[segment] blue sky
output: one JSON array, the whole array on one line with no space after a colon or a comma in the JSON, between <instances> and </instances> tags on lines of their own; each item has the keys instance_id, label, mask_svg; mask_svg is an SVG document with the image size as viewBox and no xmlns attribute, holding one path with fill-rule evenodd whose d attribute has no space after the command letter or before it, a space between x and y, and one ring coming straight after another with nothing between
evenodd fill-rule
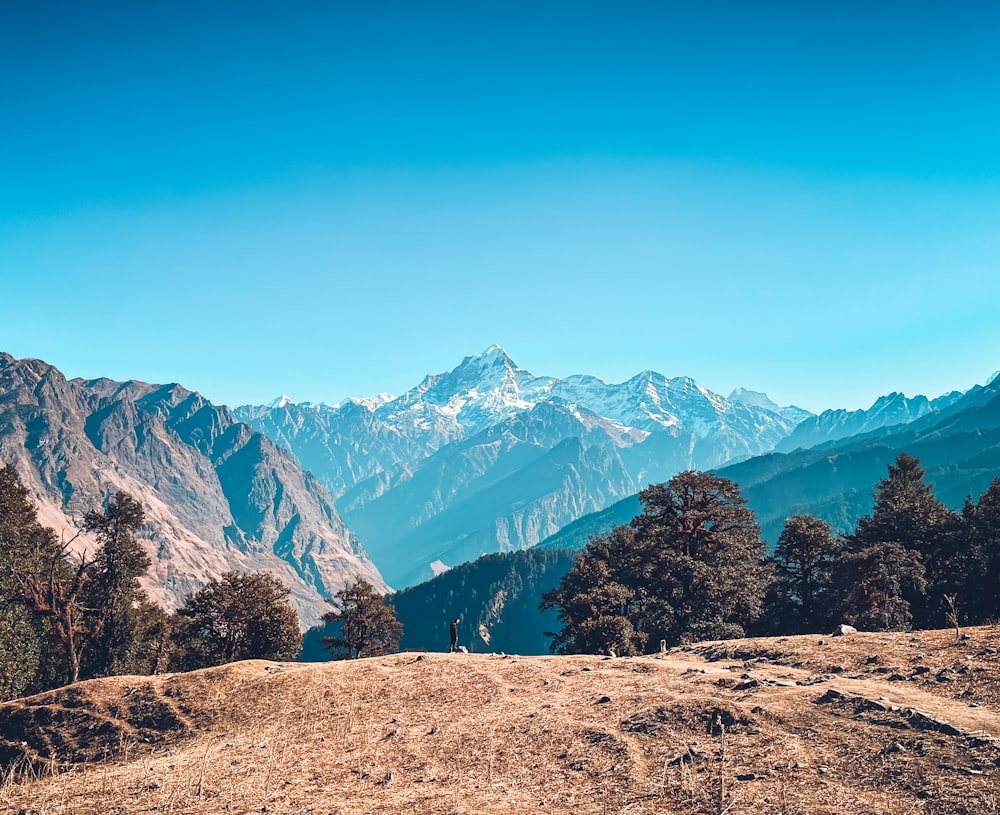
<instances>
[{"instance_id":1,"label":"blue sky","mask_svg":"<svg viewBox=\"0 0 1000 815\"><path fill-rule=\"evenodd\" d=\"M26 3L0 12L0 351L45 359L68 375L182 383L220 404L262 403L284 392L299 400L336 402L347 396L401 391L496 342L537 375L591 373L617 383L644 369L689 376L722 395L741 385L810 409L861 408L893 389L932 396L984 382L1000 363L1000 3L522 3L518 2L376 3Z\"/></svg>"}]
</instances>

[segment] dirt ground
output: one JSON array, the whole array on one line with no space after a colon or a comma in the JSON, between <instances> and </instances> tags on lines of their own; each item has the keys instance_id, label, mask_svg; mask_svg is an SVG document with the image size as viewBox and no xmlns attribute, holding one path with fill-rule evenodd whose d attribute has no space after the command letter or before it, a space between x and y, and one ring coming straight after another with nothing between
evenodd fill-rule
<instances>
[{"instance_id":1,"label":"dirt ground","mask_svg":"<svg viewBox=\"0 0 1000 815\"><path fill-rule=\"evenodd\" d=\"M346 815L385 813L743 813L983 815L1000 811L1000 626L962 631L788 637L703 643L641 658L622 658L408 653L357 661L316 664L245 662L188 674L95 680L0 706L0 812L16 815L117 815L121 813L312 813Z\"/></svg>"}]
</instances>

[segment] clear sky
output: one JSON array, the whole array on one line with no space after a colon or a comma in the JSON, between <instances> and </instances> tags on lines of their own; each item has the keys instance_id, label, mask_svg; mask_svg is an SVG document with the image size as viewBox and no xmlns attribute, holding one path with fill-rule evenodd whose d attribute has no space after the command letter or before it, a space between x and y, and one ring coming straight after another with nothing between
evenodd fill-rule
<instances>
[{"instance_id":1,"label":"clear sky","mask_svg":"<svg viewBox=\"0 0 1000 815\"><path fill-rule=\"evenodd\" d=\"M219 404L261 403L285 393L299 401L330 401L386 391L397 394L496 342L536 375L590 373L617 383L645 369L690 377L723 396L741 385L808 409L861 408L892 390L931 396L983 382L1000 367L1000 7L996 2L493 2L39 2L0 9L0 351L43 359L74 376L181 383Z\"/></svg>"}]
</instances>

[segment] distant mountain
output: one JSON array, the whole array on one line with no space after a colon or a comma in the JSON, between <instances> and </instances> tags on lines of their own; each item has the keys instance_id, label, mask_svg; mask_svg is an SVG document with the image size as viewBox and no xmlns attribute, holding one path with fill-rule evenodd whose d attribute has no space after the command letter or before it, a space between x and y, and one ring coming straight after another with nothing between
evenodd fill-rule
<instances>
[{"instance_id":1,"label":"distant mountain","mask_svg":"<svg viewBox=\"0 0 1000 815\"><path fill-rule=\"evenodd\" d=\"M582 515L602 508L687 468L706 469L772 450L809 412L776 406L763 395L741 390L733 400L714 394L687 377L669 378L648 370L616 386L586 374L559 379L534 375L518 367L499 345L466 359L452 371L430 376L398 398L355 399L338 406L277 402L272 406L241 406L234 414L292 452L335 495L338 509L393 587L403 587L428 579L436 572L487 553L529 548Z\"/></svg>"},{"instance_id":2,"label":"distant mountain","mask_svg":"<svg viewBox=\"0 0 1000 815\"><path fill-rule=\"evenodd\" d=\"M807 450L765 454L714 471L736 482L761 523L763 536L773 547L787 518L796 513L810 513L829 521L837 532L853 532L858 518L872 511L874 487L902 451L920 458L939 499L958 510L968 494L976 500L1000 472L1000 378L993 378L987 387L977 387L954 399L951 395L933 403L941 407L907 423L877 426L876 414L885 413L885 407L898 400L892 396L873 404L871 422L877 429ZM626 524L642 510L638 495L631 495L601 510L578 518L531 549L554 558L539 584L538 595L557 584L570 565L569 553L582 549L591 537L607 535L615 525ZM424 610L437 614L435 599L460 598L464 615L476 621L489 613L493 595L483 575L491 574L483 559L462 567L461 593L439 578L407 590L408 601L399 607L418 618ZM517 643L521 653L543 653L548 644L541 633L552 625L537 609L536 595L530 595L520 607L508 602L492 618L496 627L511 630L506 614L516 615L521 636ZM510 559L506 583L516 585L537 568L535 558Z\"/></svg>"},{"instance_id":3,"label":"distant mountain","mask_svg":"<svg viewBox=\"0 0 1000 815\"><path fill-rule=\"evenodd\" d=\"M799 449L807 449L818 445L896 425L906 424L930 413L942 410L961 399L963 394L957 390L930 401L926 396L917 396L911 399L897 392L881 397L867 410L848 411L842 410L827 410L817 416L806 417L797 425L790 435L781 440L775 447L776 452L789 452Z\"/></svg>"},{"instance_id":4,"label":"distant mountain","mask_svg":"<svg viewBox=\"0 0 1000 815\"><path fill-rule=\"evenodd\" d=\"M911 400L896 394L878 399L869 411L857 411L856 426L876 428L807 449L784 453L772 452L713 470L717 473L736 482L760 521L765 538L773 547L787 517L800 513L814 514L828 521L837 531L852 531L858 518L871 511L875 484L887 475L887 468L902 451L920 458L938 497L952 508L960 509L966 496L977 497L1000 472L1000 378L993 377L987 386L978 386L963 394L950 394L930 402L921 396ZM538 545L548 549L582 549L591 535L606 535L614 525L626 523L642 510L636 494L595 513L581 517ZM908 404L919 417L904 423L880 422L881 417L906 415Z\"/></svg>"},{"instance_id":5,"label":"distant mountain","mask_svg":"<svg viewBox=\"0 0 1000 815\"><path fill-rule=\"evenodd\" d=\"M807 419L814 418L814 414L796 406L780 406L773 402L766 394L742 388L737 388L728 397L730 402L741 402L768 410L784 417L795 427Z\"/></svg>"},{"instance_id":6,"label":"distant mountain","mask_svg":"<svg viewBox=\"0 0 1000 815\"><path fill-rule=\"evenodd\" d=\"M178 385L154 385L135 381L67 380L58 370L37 359L18 360L0 352L0 462L13 465L39 504L41 521L71 536L85 512L102 506L107 497L119 489L130 493L143 505L147 520L140 534L154 562L145 583L152 597L174 607L185 595L228 570L270 569L288 585L305 623L313 623L328 607L323 601L354 575L364 576L380 588L386 584L338 513L327 490L286 452L246 424L238 423L228 409L217 407Z\"/></svg>"},{"instance_id":7,"label":"distant mountain","mask_svg":"<svg viewBox=\"0 0 1000 815\"><path fill-rule=\"evenodd\" d=\"M449 622L460 617L459 643L473 652L501 652L511 654L546 654L551 640L544 631L559 629L555 611L538 611L542 594L554 588L572 563L575 552L534 549L490 554L456 567L426 582L394 593L388 598L404 628L400 647L407 649L447 650L449 642ZM326 628L317 627L307 633L300 658L303 662L326 659L320 642Z\"/></svg>"},{"instance_id":8,"label":"distant mountain","mask_svg":"<svg viewBox=\"0 0 1000 815\"><path fill-rule=\"evenodd\" d=\"M608 534L614 526L628 523L643 510L638 494L633 494L600 511L586 515L567 525L539 543L536 548L551 550L564 549L581 550L593 536L601 537Z\"/></svg>"},{"instance_id":9,"label":"distant mountain","mask_svg":"<svg viewBox=\"0 0 1000 815\"><path fill-rule=\"evenodd\" d=\"M756 512L766 539L774 545L787 516L807 512L827 520L838 531L851 531L859 517L868 513L873 505L873 490L877 481L887 475L887 468L902 451L919 458L926 469L928 482L935 485L935 495L952 508L960 509L966 496L978 497L1000 473L1000 380L996 379L984 387L977 386L958 398L945 397L942 407L905 424L894 424L808 449L765 455L716 470L719 474L737 482L750 507Z\"/></svg>"}]
</instances>

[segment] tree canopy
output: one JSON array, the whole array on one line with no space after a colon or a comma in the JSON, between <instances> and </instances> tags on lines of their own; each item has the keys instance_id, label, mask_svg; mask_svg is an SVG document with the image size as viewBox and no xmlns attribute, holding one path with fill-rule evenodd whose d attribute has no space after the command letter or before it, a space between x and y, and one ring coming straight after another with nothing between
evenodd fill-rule
<instances>
[{"instance_id":1,"label":"tree canopy","mask_svg":"<svg viewBox=\"0 0 1000 815\"><path fill-rule=\"evenodd\" d=\"M180 669L188 670L248 659L290 660L295 658L301 648L302 637L297 613L288 600L291 592L279 579L267 572L242 573L230 571L187 597L184 605L176 613L173 636L176 650L173 661Z\"/></svg>"},{"instance_id":2,"label":"tree canopy","mask_svg":"<svg viewBox=\"0 0 1000 815\"><path fill-rule=\"evenodd\" d=\"M658 644L661 639L671 645L695 639L738 637L761 615L770 572L759 525L734 482L705 472L685 471L663 484L653 485L639 493L643 511L627 525L615 527L609 536L592 538L558 586L543 596L541 608L556 608L564 629L553 635L552 650L560 653L611 652L622 655L640 653L647 643Z\"/></svg>"},{"instance_id":3,"label":"tree canopy","mask_svg":"<svg viewBox=\"0 0 1000 815\"><path fill-rule=\"evenodd\" d=\"M403 628L396 617L394 608L385 602L385 597L377 593L372 585L364 579L357 579L338 591L330 601L335 608L323 616L323 622L339 625L339 634L323 637L324 646L334 659L360 658L379 655L398 650Z\"/></svg>"},{"instance_id":4,"label":"tree canopy","mask_svg":"<svg viewBox=\"0 0 1000 815\"><path fill-rule=\"evenodd\" d=\"M888 473L875 487L873 512L857 520L856 532L844 538L843 573L839 579L844 612L850 621L861 626L893 630L908 628L914 623L924 626L942 621L942 595L950 590L955 571L953 557L959 538L959 515L948 508L933 495L933 486L925 482L926 472L919 460L902 452L888 468Z\"/></svg>"},{"instance_id":5,"label":"tree canopy","mask_svg":"<svg viewBox=\"0 0 1000 815\"><path fill-rule=\"evenodd\" d=\"M812 633L825 630L836 623L835 570L842 547L827 522L814 516L799 514L787 519L774 550L775 573L769 599L771 622L768 629L788 633Z\"/></svg>"},{"instance_id":6,"label":"tree canopy","mask_svg":"<svg viewBox=\"0 0 1000 815\"><path fill-rule=\"evenodd\" d=\"M111 675L135 672L145 643L145 625L142 617L146 596L138 583L151 565L151 559L134 535L146 519L141 505L129 494L119 491L111 499L103 511L95 510L88 512L84 519L84 529L94 534L100 545L89 568L90 574L83 601L93 608L101 620L94 637L94 647L90 649L88 672L92 675Z\"/></svg>"}]
</instances>

